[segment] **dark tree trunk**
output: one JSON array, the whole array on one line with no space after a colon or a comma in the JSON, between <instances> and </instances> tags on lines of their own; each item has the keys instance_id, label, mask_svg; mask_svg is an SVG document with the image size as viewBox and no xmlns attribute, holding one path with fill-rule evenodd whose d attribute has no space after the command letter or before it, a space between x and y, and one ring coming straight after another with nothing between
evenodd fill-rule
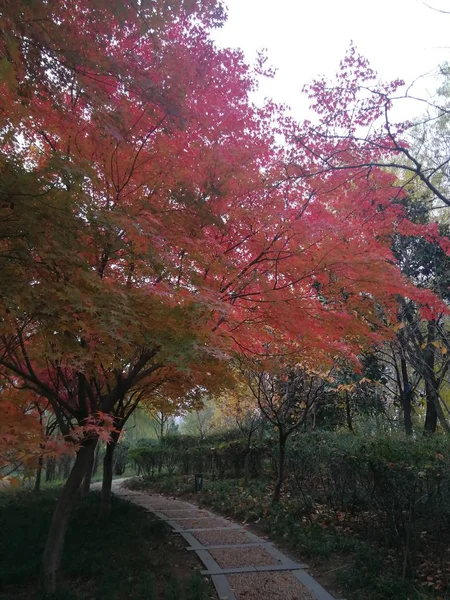
<instances>
[{"instance_id":1,"label":"dark tree trunk","mask_svg":"<svg viewBox=\"0 0 450 600\"><path fill-rule=\"evenodd\" d=\"M284 433L279 433L279 444L278 463L278 467L277 480L275 486L272 502L275 503L279 502L282 487L284 478L285 458L285 453L287 437Z\"/></svg>"},{"instance_id":2,"label":"dark tree trunk","mask_svg":"<svg viewBox=\"0 0 450 600\"><path fill-rule=\"evenodd\" d=\"M425 384L426 400L426 416L424 428L425 433L432 434L436 432L438 416L437 405L438 399L438 388L435 371L435 350L433 343L436 338L436 326L434 321L429 321L428 326L427 345L424 352L424 364L423 375Z\"/></svg>"},{"instance_id":3,"label":"dark tree trunk","mask_svg":"<svg viewBox=\"0 0 450 600\"><path fill-rule=\"evenodd\" d=\"M353 423L352 418L350 402L348 395L348 393L345 393L345 398L346 418L347 426L350 432L354 433Z\"/></svg>"},{"instance_id":4,"label":"dark tree trunk","mask_svg":"<svg viewBox=\"0 0 450 600\"><path fill-rule=\"evenodd\" d=\"M402 402L404 421L404 426L405 432L407 436L413 436L412 415L412 392L409 388L403 392Z\"/></svg>"},{"instance_id":5,"label":"dark tree trunk","mask_svg":"<svg viewBox=\"0 0 450 600\"><path fill-rule=\"evenodd\" d=\"M67 479L70 473L72 465L72 458L69 454L61 457L58 461L58 479L63 480ZM56 464L55 469L56 471Z\"/></svg>"},{"instance_id":6,"label":"dark tree trunk","mask_svg":"<svg viewBox=\"0 0 450 600\"><path fill-rule=\"evenodd\" d=\"M250 452L248 449L247 451L244 458L244 487L247 487L249 483L250 475L250 464L249 466L250 458Z\"/></svg>"},{"instance_id":7,"label":"dark tree trunk","mask_svg":"<svg viewBox=\"0 0 450 600\"><path fill-rule=\"evenodd\" d=\"M426 390L426 414L424 428L424 432L428 434L433 434L436 432L437 424L437 413L435 405L432 397L432 393L430 389L427 389L431 386L426 382L425 384Z\"/></svg>"},{"instance_id":8,"label":"dark tree trunk","mask_svg":"<svg viewBox=\"0 0 450 600\"><path fill-rule=\"evenodd\" d=\"M41 585L46 593L54 593L55 591L60 569L63 548L67 526L71 510L75 500L88 463L91 455L94 451L96 440L95 438L89 438L83 442L77 454L76 459L68 478L63 488L55 508L52 519L43 556L41 567Z\"/></svg>"},{"instance_id":9,"label":"dark tree trunk","mask_svg":"<svg viewBox=\"0 0 450 600\"><path fill-rule=\"evenodd\" d=\"M404 419L404 426L406 435L410 436L413 434L412 419L412 403L413 391L410 384L409 379L407 368L406 360L403 354L400 359L402 380L403 384L402 386L401 397L402 407Z\"/></svg>"},{"instance_id":10,"label":"dark tree trunk","mask_svg":"<svg viewBox=\"0 0 450 600\"><path fill-rule=\"evenodd\" d=\"M72 467L72 458L71 456L67 456L66 458L65 456L64 467L64 479L67 479L70 473L70 471Z\"/></svg>"},{"instance_id":11,"label":"dark tree trunk","mask_svg":"<svg viewBox=\"0 0 450 600\"><path fill-rule=\"evenodd\" d=\"M69 456L63 456L58 459L58 460L55 465L55 472L57 472L56 479L61 480L66 480L70 471L66 472L67 471L66 467Z\"/></svg>"},{"instance_id":12,"label":"dark tree trunk","mask_svg":"<svg viewBox=\"0 0 450 600\"><path fill-rule=\"evenodd\" d=\"M120 433L115 431L111 434L111 438L107 445L103 463L103 477L101 495L100 516L105 517L109 516L111 512L111 493L113 473L114 457L114 453Z\"/></svg>"},{"instance_id":13,"label":"dark tree trunk","mask_svg":"<svg viewBox=\"0 0 450 600\"><path fill-rule=\"evenodd\" d=\"M424 429L425 433L432 434L436 432L437 423L438 419L445 432L450 433L450 427L446 419L440 402L440 398L438 390L438 386L435 375L428 373L428 375L425 379L425 384L427 404L426 419Z\"/></svg>"},{"instance_id":14,"label":"dark tree trunk","mask_svg":"<svg viewBox=\"0 0 450 600\"><path fill-rule=\"evenodd\" d=\"M244 459L244 486L247 487L249 483L250 477L250 465L251 447L253 435L255 432L250 424L250 429L246 437L246 447Z\"/></svg>"},{"instance_id":15,"label":"dark tree trunk","mask_svg":"<svg viewBox=\"0 0 450 600\"><path fill-rule=\"evenodd\" d=\"M101 446L100 442L98 442L95 450L94 461L93 471L93 475L95 476L97 472L99 463L99 458L100 446Z\"/></svg>"},{"instance_id":16,"label":"dark tree trunk","mask_svg":"<svg viewBox=\"0 0 450 600\"><path fill-rule=\"evenodd\" d=\"M86 497L89 494L94 465L95 457L95 449L91 454L88 461L85 474L81 485L81 489L80 489L82 497Z\"/></svg>"},{"instance_id":17,"label":"dark tree trunk","mask_svg":"<svg viewBox=\"0 0 450 600\"><path fill-rule=\"evenodd\" d=\"M435 339L435 328L433 320L428 322L427 343L423 356L424 362L423 376L424 378L426 397L426 415L424 427L424 432L428 434L433 434L436 432L437 422L437 412L434 400L435 377L435 357L433 345L431 345Z\"/></svg>"},{"instance_id":18,"label":"dark tree trunk","mask_svg":"<svg viewBox=\"0 0 450 600\"><path fill-rule=\"evenodd\" d=\"M43 466L44 461L42 456L40 456L38 460L38 467L36 472L36 476L34 488L34 492L40 492L41 490L41 482Z\"/></svg>"},{"instance_id":19,"label":"dark tree trunk","mask_svg":"<svg viewBox=\"0 0 450 600\"><path fill-rule=\"evenodd\" d=\"M53 481L54 479L55 473L56 461L54 457L48 457L46 461L46 471L45 480L47 483Z\"/></svg>"}]
</instances>

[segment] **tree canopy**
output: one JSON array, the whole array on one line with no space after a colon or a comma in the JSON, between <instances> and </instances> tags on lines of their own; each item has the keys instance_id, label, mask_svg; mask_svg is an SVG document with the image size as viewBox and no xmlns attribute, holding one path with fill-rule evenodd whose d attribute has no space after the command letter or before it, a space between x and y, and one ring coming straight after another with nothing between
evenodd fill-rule
<instances>
[{"instance_id":1,"label":"tree canopy","mask_svg":"<svg viewBox=\"0 0 450 600\"><path fill-rule=\"evenodd\" d=\"M321 124L296 123L270 100L259 109L249 100L258 83L259 66L249 67L240 51L219 48L210 40L210 28L223 22L223 9L216 2L111 2L80 0L75 3L35 0L1 6L0 126L0 268L0 364L2 409L12 415L9 391L35 395L47 402L69 444L77 444L78 458L55 513L44 562L44 580L49 590L54 588L71 494L78 489L98 438L129 415L129 408L171 381L184 390L209 387L224 361L249 357L302 365L302 373L327 371L341 358L357 368L362 352L394 335L400 298L409 298L428 320L448 310L439 295L408 277L391 245L395 235L418 237L448 253L450 245L436 224L411 221L400 200L405 196L395 174L382 168L395 148L388 130L385 143L361 144L354 132L387 109L385 99L399 84L389 84L359 105L354 91L375 77L367 64L352 48L340 66L337 88L316 81L309 91ZM20 429L32 414L16 412L21 425L4 421L7 445L29 444Z\"/></svg>"}]
</instances>

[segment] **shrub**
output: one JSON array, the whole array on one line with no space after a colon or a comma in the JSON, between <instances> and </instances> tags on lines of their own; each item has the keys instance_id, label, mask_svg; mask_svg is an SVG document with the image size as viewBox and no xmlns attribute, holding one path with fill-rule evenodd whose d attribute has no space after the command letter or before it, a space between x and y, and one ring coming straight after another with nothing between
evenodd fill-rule
<instances>
[{"instance_id":1,"label":"shrub","mask_svg":"<svg viewBox=\"0 0 450 600\"><path fill-rule=\"evenodd\" d=\"M444 437L424 438L410 441L404 437L387 437L359 438L352 435L321 434L298 435L289 446L287 468L289 487L297 501L297 511L311 519L320 511L322 520L334 520L336 524L352 523L368 539L380 541L387 546L399 549L403 555L404 572L414 573L417 552L430 543L440 548L441 560L450 540L450 441Z\"/></svg>"}]
</instances>

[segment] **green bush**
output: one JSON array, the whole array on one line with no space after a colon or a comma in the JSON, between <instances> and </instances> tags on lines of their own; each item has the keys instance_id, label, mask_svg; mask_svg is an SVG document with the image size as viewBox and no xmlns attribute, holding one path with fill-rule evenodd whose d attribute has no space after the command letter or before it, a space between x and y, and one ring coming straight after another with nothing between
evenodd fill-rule
<instances>
[{"instance_id":1,"label":"green bush","mask_svg":"<svg viewBox=\"0 0 450 600\"><path fill-rule=\"evenodd\" d=\"M159 452L158 444L152 440L147 440L143 441L139 441L138 444L130 448L128 452L129 459L133 461L138 474L142 474L146 476L152 476L156 467L158 462Z\"/></svg>"},{"instance_id":2,"label":"green bush","mask_svg":"<svg viewBox=\"0 0 450 600\"><path fill-rule=\"evenodd\" d=\"M227 432L225 440L220 440L217 435L206 437L201 443L193 437L181 435L168 436L159 442L148 440L146 444L142 441L129 450L128 455L134 463L138 473L148 477L153 477L156 471L160 473L164 470L170 474L194 475L199 472L210 474L214 478L224 479L226 476L241 477L245 474L250 477L257 477L261 474L263 461L267 446L267 442L255 442L250 445L235 432Z\"/></svg>"},{"instance_id":3,"label":"green bush","mask_svg":"<svg viewBox=\"0 0 450 600\"><path fill-rule=\"evenodd\" d=\"M404 573L414 574L420 552L425 552L430 543L443 561L450 539L450 441L444 437L423 438L415 440L398 437L357 438L353 435L321 434L298 435L289 445L287 461L287 485L295 499L297 515L311 519L316 518L319 511L322 522L333 521L335 525L357 524L358 533L366 538L397 549L403 558Z\"/></svg>"}]
</instances>

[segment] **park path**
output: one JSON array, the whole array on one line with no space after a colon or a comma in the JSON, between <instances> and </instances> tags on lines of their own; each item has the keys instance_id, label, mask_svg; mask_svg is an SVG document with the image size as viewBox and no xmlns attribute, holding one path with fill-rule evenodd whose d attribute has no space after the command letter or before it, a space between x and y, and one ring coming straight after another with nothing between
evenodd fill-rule
<instances>
[{"instance_id":1,"label":"park path","mask_svg":"<svg viewBox=\"0 0 450 600\"><path fill-rule=\"evenodd\" d=\"M205 567L201 574L211 577L220 600L336 600L306 571L307 565L296 563L277 549L273 543L252 533L243 526L203 509L191 503L157 494L130 490L122 486L123 480L114 480L112 489L113 493L148 510L164 521L188 543L187 551L195 551Z\"/></svg>"}]
</instances>

